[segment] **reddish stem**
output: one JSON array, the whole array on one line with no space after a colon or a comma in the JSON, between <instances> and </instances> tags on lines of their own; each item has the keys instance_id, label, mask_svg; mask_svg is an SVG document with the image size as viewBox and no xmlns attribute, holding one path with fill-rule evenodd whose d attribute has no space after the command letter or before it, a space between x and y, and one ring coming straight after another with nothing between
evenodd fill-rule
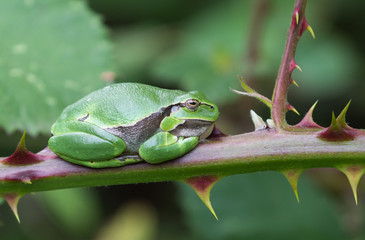
<instances>
[{"instance_id":1,"label":"reddish stem","mask_svg":"<svg viewBox=\"0 0 365 240\"><path fill-rule=\"evenodd\" d=\"M288 110L291 106L287 101L287 94L289 86L292 83L291 76L293 70L292 65L293 61L295 64L294 58L298 42L303 31L303 27L307 24L304 16L306 3L306 0L296 0L294 10L290 27L288 31L286 44L281 64L277 78L275 87L273 95L272 113L272 118L276 127L278 131L287 129L288 125L285 119L285 115ZM299 15L298 24L296 17L297 13Z\"/></svg>"}]
</instances>

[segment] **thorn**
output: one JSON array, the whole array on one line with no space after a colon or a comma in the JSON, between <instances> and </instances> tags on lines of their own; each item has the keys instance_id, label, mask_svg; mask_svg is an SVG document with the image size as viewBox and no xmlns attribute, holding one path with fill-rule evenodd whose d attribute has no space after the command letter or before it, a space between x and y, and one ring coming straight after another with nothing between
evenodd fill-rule
<instances>
[{"instance_id":1,"label":"thorn","mask_svg":"<svg viewBox=\"0 0 365 240\"><path fill-rule=\"evenodd\" d=\"M215 218L218 220L218 218L211 204L210 197L210 192L212 188L221 178L217 176L204 176L200 177L194 177L184 180L184 182L191 186L202 201L208 208Z\"/></svg>"},{"instance_id":2,"label":"thorn","mask_svg":"<svg viewBox=\"0 0 365 240\"><path fill-rule=\"evenodd\" d=\"M347 167L339 168L339 170L343 172L346 176L351 186L352 191L354 196L354 198L356 205L358 205L357 190L358 184L365 171L364 167L358 166L350 166L352 167Z\"/></svg>"},{"instance_id":3,"label":"thorn","mask_svg":"<svg viewBox=\"0 0 365 240\"><path fill-rule=\"evenodd\" d=\"M307 30L310 32L313 38L314 39L315 39L315 35L313 30L309 24L306 29Z\"/></svg>"},{"instance_id":4,"label":"thorn","mask_svg":"<svg viewBox=\"0 0 365 240\"><path fill-rule=\"evenodd\" d=\"M292 59L290 63L290 72L292 73L294 69L295 69L297 64L296 63L294 59Z\"/></svg>"},{"instance_id":5,"label":"thorn","mask_svg":"<svg viewBox=\"0 0 365 240\"><path fill-rule=\"evenodd\" d=\"M298 66L293 58L290 63L290 72L294 72L293 71L295 68L302 72L302 70L299 65Z\"/></svg>"},{"instance_id":6,"label":"thorn","mask_svg":"<svg viewBox=\"0 0 365 240\"><path fill-rule=\"evenodd\" d=\"M26 148L25 139L26 132L24 131L23 135L22 136L14 153L10 156L6 158L1 161L3 164L14 165L24 165L35 164L41 162L46 159L48 158L46 157L35 154L31 152Z\"/></svg>"},{"instance_id":7,"label":"thorn","mask_svg":"<svg viewBox=\"0 0 365 240\"><path fill-rule=\"evenodd\" d=\"M300 87L299 86L296 81L295 82L292 78L290 79L291 83L293 83L296 87Z\"/></svg>"},{"instance_id":8,"label":"thorn","mask_svg":"<svg viewBox=\"0 0 365 240\"><path fill-rule=\"evenodd\" d=\"M263 120L263 119L252 110L250 110L250 112L251 118L254 124L255 130L256 131L264 129L268 128L267 127L266 123Z\"/></svg>"},{"instance_id":9,"label":"thorn","mask_svg":"<svg viewBox=\"0 0 365 240\"><path fill-rule=\"evenodd\" d=\"M19 214L18 216L17 206L19 201L22 196L23 195L15 194L7 194L3 195L3 197L6 201L11 209L17 220L20 224Z\"/></svg>"},{"instance_id":10,"label":"thorn","mask_svg":"<svg viewBox=\"0 0 365 240\"><path fill-rule=\"evenodd\" d=\"M337 128L338 128L336 118L334 112L335 111L332 111L332 115L330 127Z\"/></svg>"},{"instance_id":11,"label":"thorn","mask_svg":"<svg viewBox=\"0 0 365 240\"><path fill-rule=\"evenodd\" d=\"M308 30L311 34L313 38L314 39L315 39L315 35L313 30L309 24L308 23L305 17L304 17L301 23L299 36L301 36L305 30Z\"/></svg>"},{"instance_id":12,"label":"thorn","mask_svg":"<svg viewBox=\"0 0 365 240\"><path fill-rule=\"evenodd\" d=\"M293 107L294 108L290 109L298 115L300 115L300 113Z\"/></svg>"},{"instance_id":13,"label":"thorn","mask_svg":"<svg viewBox=\"0 0 365 240\"><path fill-rule=\"evenodd\" d=\"M360 131L356 129L352 128L348 126L345 120L345 116L351 101L349 101L349 102L345 107L340 114L336 119L334 112L332 112L332 117L330 126L322 131L318 133L318 137L323 140L332 141L350 141L355 139L358 135Z\"/></svg>"},{"instance_id":14,"label":"thorn","mask_svg":"<svg viewBox=\"0 0 365 240\"><path fill-rule=\"evenodd\" d=\"M300 174L303 172L303 169L300 170L296 169L290 169L292 170L288 170L282 171L282 173L286 178L290 184L293 190L296 197L298 203L300 202L299 199L297 188L297 186Z\"/></svg>"},{"instance_id":15,"label":"thorn","mask_svg":"<svg viewBox=\"0 0 365 240\"><path fill-rule=\"evenodd\" d=\"M297 115L301 115L300 114L293 106L288 103L287 106L288 104L287 109L288 110L295 112Z\"/></svg>"},{"instance_id":16,"label":"thorn","mask_svg":"<svg viewBox=\"0 0 365 240\"><path fill-rule=\"evenodd\" d=\"M22 136L19 142L16 150L19 151L27 151L26 144L25 146L25 141L26 131L24 131Z\"/></svg>"},{"instance_id":17,"label":"thorn","mask_svg":"<svg viewBox=\"0 0 365 240\"><path fill-rule=\"evenodd\" d=\"M318 100L317 100L308 111L302 120L297 124L295 126L303 128L322 128L322 127L315 123L313 119L313 113L314 109L318 102Z\"/></svg>"},{"instance_id":18,"label":"thorn","mask_svg":"<svg viewBox=\"0 0 365 240\"><path fill-rule=\"evenodd\" d=\"M295 13L296 19L296 23L298 26L299 20L299 12L297 11Z\"/></svg>"},{"instance_id":19,"label":"thorn","mask_svg":"<svg viewBox=\"0 0 365 240\"><path fill-rule=\"evenodd\" d=\"M314 109L316 106L319 100L317 100L311 107L308 112L308 114L309 112L311 116L312 116Z\"/></svg>"},{"instance_id":20,"label":"thorn","mask_svg":"<svg viewBox=\"0 0 365 240\"><path fill-rule=\"evenodd\" d=\"M291 27L294 29L299 23L299 8L295 8L292 16L292 20Z\"/></svg>"},{"instance_id":21,"label":"thorn","mask_svg":"<svg viewBox=\"0 0 365 240\"><path fill-rule=\"evenodd\" d=\"M295 68L302 72L302 70L299 65L295 65Z\"/></svg>"},{"instance_id":22,"label":"thorn","mask_svg":"<svg viewBox=\"0 0 365 240\"><path fill-rule=\"evenodd\" d=\"M344 127L347 127L347 124L345 119L347 111L351 102L351 99L342 111L338 116L336 120L338 124Z\"/></svg>"}]
</instances>

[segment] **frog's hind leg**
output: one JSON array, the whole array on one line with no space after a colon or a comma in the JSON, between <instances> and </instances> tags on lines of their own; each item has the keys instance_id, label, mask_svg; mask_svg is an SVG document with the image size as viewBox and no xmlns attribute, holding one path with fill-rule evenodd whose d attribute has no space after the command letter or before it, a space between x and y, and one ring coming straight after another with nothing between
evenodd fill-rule
<instances>
[{"instance_id":1,"label":"frog's hind leg","mask_svg":"<svg viewBox=\"0 0 365 240\"><path fill-rule=\"evenodd\" d=\"M120 138L102 129L95 125L85 122L76 121L72 122L68 122L66 126L61 126L62 132L50 138L48 143L51 150L65 160L76 164L94 168L115 167L123 166L132 162L130 160L126 161L115 160L114 158L120 155L125 150L126 146L125 142Z\"/></svg>"}]
</instances>

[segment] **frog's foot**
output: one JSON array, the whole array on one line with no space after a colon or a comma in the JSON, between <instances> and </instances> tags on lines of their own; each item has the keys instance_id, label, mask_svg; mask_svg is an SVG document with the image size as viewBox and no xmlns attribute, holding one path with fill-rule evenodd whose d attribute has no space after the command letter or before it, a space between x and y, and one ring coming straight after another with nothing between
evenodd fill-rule
<instances>
[{"instance_id":1,"label":"frog's foot","mask_svg":"<svg viewBox=\"0 0 365 240\"><path fill-rule=\"evenodd\" d=\"M198 137L190 137L186 138L182 137L177 137L168 132L161 132L156 134L150 138L140 147L139 152L140 156L147 162L153 164L159 163L174 159L179 157L185 154L195 148L199 141Z\"/></svg>"},{"instance_id":2,"label":"frog's foot","mask_svg":"<svg viewBox=\"0 0 365 240\"><path fill-rule=\"evenodd\" d=\"M123 155L119 156L113 159L126 163L125 164L125 165L130 164L138 163L139 162L143 162L144 160L138 155Z\"/></svg>"},{"instance_id":3,"label":"frog's foot","mask_svg":"<svg viewBox=\"0 0 365 240\"><path fill-rule=\"evenodd\" d=\"M130 155L122 156L108 160L102 161L83 161L70 158L66 156L58 155L62 158L67 161L75 164L84 166L92 168L102 168L119 167L140 162L141 162L145 161L137 155L129 156Z\"/></svg>"},{"instance_id":4,"label":"frog's foot","mask_svg":"<svg viewBox=\"0 0 365 240\"><path fill-rule=\"evenodd\" d=\"M115 159L117 159L121 161L125 161L132 160L136 161L140 160L143 161L143 159L137 154L123 154L119 156L114 158Z\"/></svg>"}]
</instances>

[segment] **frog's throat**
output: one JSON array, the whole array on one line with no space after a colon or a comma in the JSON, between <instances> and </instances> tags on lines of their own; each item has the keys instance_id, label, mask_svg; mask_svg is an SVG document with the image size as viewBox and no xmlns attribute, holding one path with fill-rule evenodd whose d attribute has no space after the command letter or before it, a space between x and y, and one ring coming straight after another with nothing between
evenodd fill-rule
<instances>
[{"instance_id":1,"label":"frog's throat","mask_svg":"<svg viewBox=\"0 0 365 240\"><path fill-rule=\"evenodd\" d=\"M169 132L176 136L188 137L199 136L205 135L207 131L211 128L214 122L202 120L190 119L192 120L185 120L185 122L184 123L177 126Z\"/></svg>"}]
</instances>

